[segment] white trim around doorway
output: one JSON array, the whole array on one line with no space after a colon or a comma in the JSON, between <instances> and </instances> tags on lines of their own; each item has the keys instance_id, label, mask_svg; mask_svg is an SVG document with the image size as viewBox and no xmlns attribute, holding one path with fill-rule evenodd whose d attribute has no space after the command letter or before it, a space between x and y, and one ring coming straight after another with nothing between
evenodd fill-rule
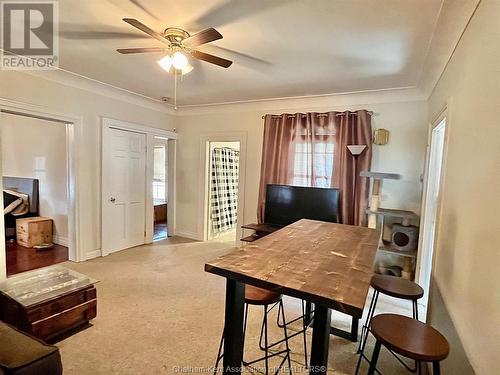
<instances>
[{"instance_id":1,"label":"white trim around doorway","mask_svg":"<svg viewBox=\"0 0 500 375\"><path fill-rule=\"evenodd\" d=\"M69 260L78 262L86 260L81 243L80 232L78 187L79 166L77 162L78 158L78 152L81 136L81 131L83 120L81 116L56 112L40 106L0 98L0 113L2 112L46 120L66 124L66 154L68 171L68 240ZM5 241L0 241L0 280L6 278L5 249ZM0 238L3 239L5 235L4 230L3 215L0 215ZM2 183L1 178L3 174L1 163L0 165L0 183ZM0 197L0 205L3 205L3 197Z\"/></svg>"},{"instance_id":2,"label":"white trim around doorway","mask_svg":"<svg viewBox=\"0 0 500 375\"><path fill-rule=\"evenodd\" d=\"M445 178L449 138L451 121L450 116L450 108L452 100L451 97L444 107L433 119L429 124L428 129L428 133L426 149L426 154L423 183L421 207L421 218L419 236L419 242L417 256L417 260L415 276L415 282L420 283L424 283L423 278L430 276L430 281L429 290L425 291L425 295L419 303L426 309L426 315L428 315L429 305L429 295L432 288L434 268L434 262L436 255L436 246L438 242L441 221L442 203L442 192L446 183ZM444 119L446 128L444 136L444 140L439 191L437 201L437 206L434 239L433 245L434 249L432 256L430 275L426 275L427 270L423 270L423 263L424 257L429 255L429 250L423 248L426 211L428 190L429 170L431 155L431 144L434 130L442 125Z\"/></svg>"},{"instance_id":3,"label":"white trim around doorway","mask_svg":"<svg viewBox=\"0 0 500 375\"><path fill-rule=\"evenodd\" d=\"M146 135L146 185L145 224L145 243L152 243L154 227L153 224L154 218L153 197L152 190L154 159L153 153L155 137L168 138L169 160L168 180L169 182L168 235L172 236L176 234L176 209L175 188L176 162L175 157L176 145L178 134L172 131L165 130L125 121L104 117L101 118L102 125L101 134L103 135L106 129L117 129L130 131ZM101 137L101 173L102 171L102 163L103 159L102 154L102 136ZM102 248L99 255L103 256L108 255ZM105 199L101 196L101 217L102 215L102 205ZM101 178L101 195L103 194L102 183L102 175ZM101 219L101 240L102 238L102 226L103 224Z\"/></svg>"},{"instance_id":4,"label":"white trim around doorway","mask_svg":"<svg viewBox=\"0 0 500 375\"><path fill-rule=\"evenodd\" d=\"M209 180L207 172L208 162L209 164L207 148L210 142L239 142L240 146L238 196L237 222L236 235L240 239L242 231L241 226L244 218L245 200L246 162L247 132L237 132L218 132L202 134L200 138L200 153L199 170L202 171L201 176L202 181L199 184L199 199L197 233L193 233L188 237L196 240L207 241L208 237L207 222L208 222Z\"/></svg>"}]
</instances>

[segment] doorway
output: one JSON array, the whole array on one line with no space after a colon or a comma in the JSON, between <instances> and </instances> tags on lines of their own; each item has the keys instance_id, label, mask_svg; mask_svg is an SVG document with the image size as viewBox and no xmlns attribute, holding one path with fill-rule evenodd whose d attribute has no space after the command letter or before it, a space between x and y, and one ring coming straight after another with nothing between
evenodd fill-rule
<instances>
[{"instance_id":1,"label":"doorway","mask_svg":"<svg viewBox=\"0 0 500 375\"><path fill-rule=\"evenodd\" d=\"M435 247L437 231L439 227L440 195L442 185L443 165L446 137L446 117L443 115L433 124L430 135L430 141L428 155L428 165L424 188L423 203L423 225L421 235L420 255L419 262L420 262L418 280L419 284L423 287L425 293L421 303L427 306L428 302Z\"/></svg>"},{"instance_id":2,"label":"doorway","mask_svg":"<svg viewBox=\"0 0 500 375\"><path fill-rule=\"evenodd\" d=\"M175 202L176 186L175 182L176 166L176 149L177 133L170 131L114 119L102 118L102 142L101 241L101 255L105 256L113 252L154 242L154 203L153 188L158 185L158 194L161 195L164 188L169 201L167 215L167 232L169 236L176 236L176 222L175 218L176 206ZM154 160L155 156L155 146L164 145L165 154L161 156L168 164L163 176L157 179L165 182L163 187L155 182Z\"/></svg>"},{"instance_id":3,"label":"doorway","mask_svg":"<svg viewBox=\"0 0 500 375\"><path fill-rule=\"evenodd\" d=\"M106 127L103 132L103 154L102 187L103 191L102 212L103 227L102 236L102 247L106 255L113 252L144 244L146 235L145 226L146 184L146 135L141 133L112 127Z\"/></svg>"},{"instance_id":4,"label":"doorway","mask_svg":"<svg viewBox=\"0 0 500 375\"><path fill-rule=\"evenodd\" d=\"M153 159L153 194L154 216L154 225L153 241L160 241L168 238L168 184L168 139L161 137L155 137L155 142L153 152L154 156Z\"/></svg>"},{"instance_id":5,"label":"doorway","mask_svg":"<svg viewBox=\"0 0 500 375\"><path fill-rule=\"evenodd\" d=\"M6 272L7 276L60 263L69 260L70 230L69 183L68 136L71 125L60 121L34 116L19 112L2 111L1 141L2 145L2 182L4 206L4 224L6 259Z\"/></svg>"},{"instance_id":6,"label":"doorway","mask_svg":"<svg viewBox=\"0 0 500 375\"><path fill-rule=\"evenodd\" d=\"M240 153L241 145L240 141L208 141L207 144L207 199L207 217L206 221L207 225L206 231L208 236L208 240L212 241L228 243L235 243L237 239L237 226L240 171Z\"/></svg>"}]
</instances>

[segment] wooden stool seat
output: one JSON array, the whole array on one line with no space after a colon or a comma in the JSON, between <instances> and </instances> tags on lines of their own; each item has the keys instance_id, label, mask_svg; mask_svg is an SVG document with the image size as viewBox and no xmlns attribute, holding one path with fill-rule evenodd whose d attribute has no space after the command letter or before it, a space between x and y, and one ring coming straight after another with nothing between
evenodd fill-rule
<instances>
[{"instance_id":1,"label":"wooden stool seat","mask_svg":"<svg viewBox=\"0 0 500 375\"><path fill-rule=\"evenodd\" d=\"M390 350L403 356L417 361L436 362L444 360L449 355L449 345L445 337L432 327L417 320L407 317L395 314L381 314L372 318L371 325L371 331L375 338Z\"/></svg>"},{"instance_id":2,"label":"wooden stool seat","mask_svg":"<svg viewBox=\"0 0 500 375\"><path fill-rule=\"evenodd\" d=\"M374 274L371 280L371 286L380 293L388 295L397 298L409 300L416 300L421 298L424 294L424 290L417 284L413 282L399 277L384 275Z\"/></svg>"},{"instance_id":3,"label":"wooden stool seat","mask_svg":"<svg viewBox=\"0 0 500 375\"><path fill-rule=\"evenodd\" d=\"M252 305L268 305L276 303L280 301L281 295L277 293L264 289L259 288L249 285L245 285L245 303Z\"/></svg>"}]
</instances>

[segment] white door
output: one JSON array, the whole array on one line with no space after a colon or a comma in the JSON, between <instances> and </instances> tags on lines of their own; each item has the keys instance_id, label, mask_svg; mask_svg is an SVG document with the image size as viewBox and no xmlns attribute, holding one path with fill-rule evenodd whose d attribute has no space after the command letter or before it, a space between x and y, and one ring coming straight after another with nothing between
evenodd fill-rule
<instances>
[{"instance_id":1,"label":"white door","mask_svg":"<svg viewBox=\"0 0 500 375\"><path fill-rule=\"evenodd\" d=\"M103 133L102 200L102 254L105 255L120 250L144 244L145 240L146 165L146 135L134 132L105 127Z\"/></svg>"},{"instance_id":2,"label":"white door","mask_svg":"<svg viewBox=\"0 0 500 375\"><path fill-rule=\"evenodd\" d=\"M425 293L422 303L426 306L428 301L434 248L439 206L439 196L440 192L444 147L445 141L446 119L442 119L439 123L432 131L429 154L428 171L425 188L424 201L423 199L424 207L420 267L418 281L423 288Z\"/></svg>"}]
</instances>

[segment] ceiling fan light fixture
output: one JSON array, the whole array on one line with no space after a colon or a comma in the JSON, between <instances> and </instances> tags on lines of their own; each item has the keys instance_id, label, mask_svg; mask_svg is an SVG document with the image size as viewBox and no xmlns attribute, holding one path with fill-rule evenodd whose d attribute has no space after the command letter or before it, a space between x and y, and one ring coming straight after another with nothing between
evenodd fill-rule
<instances>
[{"instance_id":1,"label":"ceiling fan light fixture","mask_svg":"<svg viewBox=\"0 0 500 375\"><path fill-rule=\"evenodd\" d=\"M178 51L174 53L172 57L172 65L177 69L182 70L186 68L189 65L187 57L182 53Z\"/></svg>"},{"instance_id":2,"label":"ceiling fan light fixture","mask_svg":"<svg viewBox=\"0 0 500 375\"><path fill-rule=\"evenodd\" d=\"M186 67L185 67L181 70L181 74L184 75L189 73L194 69L192 65L188 63Z\"/></svg>"},{"instance_id":3,"label":"ceiling fan light fixture","mask_svg":"<svg viewBox=\"0 0 500 375\"><path fill-rule=\"evenodd\" d=\"M168 55L167 55L157 62L165 71L169 72L172 65L172 58Z\"/></svg>"},{"instance_id":4,"label":"ceiling fan light fixture","mask_svg":"<svg viewBox=\"0 0 500 375\"><path fill-rule=\"evenodd\" d=\"M121 48L116 51L122 54L151 53L156 53L164 51L169 51L171 62L166 58L163 59L162 68L169 72L173 65L176 70L181 71L189 65L188 55L192 58L210 63L225 68L231 67L232 61L193 49L194 48L223 38L218 31L211 27L192 35L180 28L167 28L163 33L159 33L144 24L138 20L133 18L123 18L123 21L155 39L168 46L160 47L132 48Z\"/></svg>"}]
</instances>

